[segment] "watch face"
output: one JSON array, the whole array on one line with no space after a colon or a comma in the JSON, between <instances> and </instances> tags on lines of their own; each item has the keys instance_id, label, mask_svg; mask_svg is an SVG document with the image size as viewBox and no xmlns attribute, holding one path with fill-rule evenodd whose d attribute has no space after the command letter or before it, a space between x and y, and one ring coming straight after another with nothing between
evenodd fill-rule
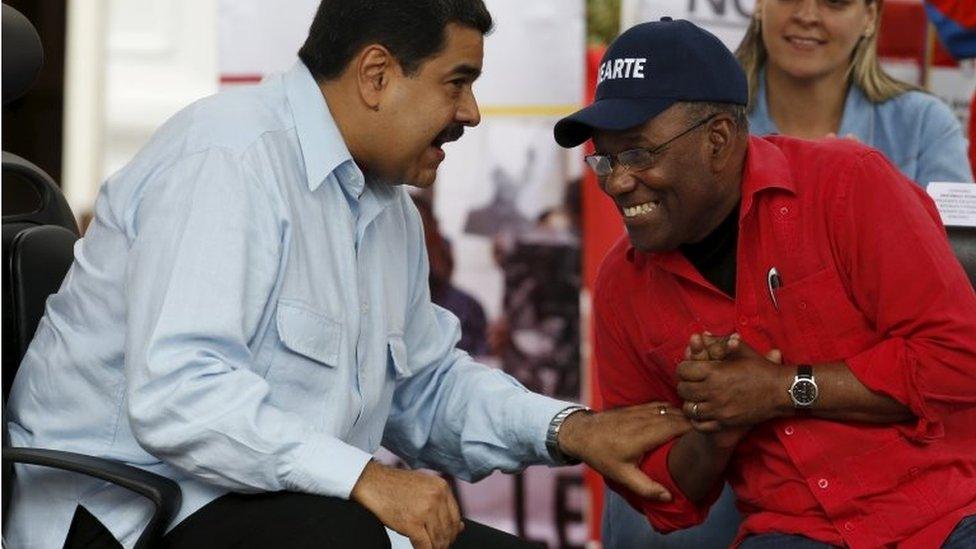
<instances>
[{"instance_id":1,"label":"watch face","mask_svg":"<svg viewBox=\"0 0 976 549\"><path fill-rule=\"evenodd\" d=\"M802 406L806 406L813 403L817 396L818 390L816 385L813 381L806 379L800 379L795 382L791 388L791 394L796 404Z\"/></svg>"}]
</instances>

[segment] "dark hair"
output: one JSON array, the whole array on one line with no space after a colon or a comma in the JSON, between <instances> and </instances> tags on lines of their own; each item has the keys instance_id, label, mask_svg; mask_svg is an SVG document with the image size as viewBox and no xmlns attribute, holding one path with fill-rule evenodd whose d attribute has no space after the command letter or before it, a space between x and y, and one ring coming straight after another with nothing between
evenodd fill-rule
<instances>
[{"instance_id":1,"label":"dark hair","mask_svg":"<svg viewBox=\"0 0 976 549\"><path fill-rule=\"evenodd\" d=\"M338 77L357 53L368 44L380 44L387 48L396 58L407 75L413 75L425 60L441 51L445 42L445 29L448 23L458 23L486 34L492 29L492 18L482 0L322 0L309 31L309 35L299 51L299 57L317 80L329 80Z\"/></svg>"}]
</instances>

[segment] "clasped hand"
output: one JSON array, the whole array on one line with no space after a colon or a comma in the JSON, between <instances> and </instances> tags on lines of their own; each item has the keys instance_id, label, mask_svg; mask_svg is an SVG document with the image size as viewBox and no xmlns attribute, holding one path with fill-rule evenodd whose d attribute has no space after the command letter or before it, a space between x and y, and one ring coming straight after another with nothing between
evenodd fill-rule
<instances>
[{"instance_id":1,"label":"clasped hand","mask_svg":"<svg viewBox=\"0 0 976 549\"><path fill-rule=\"evenodd\" d=\"M677 390L679 396L685 401L682 408L696 430L703 432L716 432L730 428L747 428L777 416L789 384L789 371L781 366L781 353L775 349L762 356L742 340L738 334L727 336L716 336L706 333L692 335L685 353L685 360L678 365L677 372L678 379Z\"/></svg>"}]
</instances>

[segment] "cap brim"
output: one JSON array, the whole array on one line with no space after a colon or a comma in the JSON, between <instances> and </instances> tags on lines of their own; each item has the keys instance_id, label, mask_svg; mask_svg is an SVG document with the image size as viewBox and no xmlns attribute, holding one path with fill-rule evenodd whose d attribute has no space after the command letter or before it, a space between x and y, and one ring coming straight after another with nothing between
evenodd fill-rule
<instances>
[{"instance_id":1,"label":"cap brim","mask_svg":"<svg viewBox=\"0 0 976 549\"><path fill-rule=\"evenodd\" d=\"M672 98L605 98L597 101L575 113L558 121L554 128L554 138L561 147L569 148L577 146L591 138L594 130L620 131L635 127L644 123L669 107L677 101Z\"/></svg>"}]
</instances>

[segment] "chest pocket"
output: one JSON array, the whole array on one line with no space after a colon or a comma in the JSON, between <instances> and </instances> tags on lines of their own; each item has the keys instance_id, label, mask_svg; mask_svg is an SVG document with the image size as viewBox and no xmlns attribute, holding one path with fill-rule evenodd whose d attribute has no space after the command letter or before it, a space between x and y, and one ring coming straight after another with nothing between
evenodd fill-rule
<instances>
[{"instance_id":1,"label":"chest pocket","mask_svg":"<svg viewBox=\"0 0 976 549\"><path fill-rule=\"evenodd\" d=\"M276 313L276 327L281 344L275 352L266 378L272 390L271 398L279 407L303 413L320 409L323 402L329 402L328 395L332 394L342 382L340 361L342 324L300 302L280 299Z\"/></svg>"},{"instance_id":2,"label":"chest pocket","mask_svg":"<svg viewBox=\"0 0 976 549\"><path fill-rule=\"evenodd\" d=\"M301 304L294 302L283 301L279 303L276 321L280 339L285 347L295 353L325 366L334 367L338 364L341 339L341 324L336 321Z\"/></svg>"},{"instance_id":3,"label":"chest pocket","mask_svg":"<svg viewBox=\"0 0 976 549\"><path fill-rule=\"evenodd\" d=\"M848 296L847 292L835 269L828 266L794 282L786 284L778 290L777 297L780 307L778 314L782 334L780 340L788 343L782 347L786 359L792 362L823 362L847 358L872 344L876 338L866 318Z\"/></svg>"}]
</instances>

